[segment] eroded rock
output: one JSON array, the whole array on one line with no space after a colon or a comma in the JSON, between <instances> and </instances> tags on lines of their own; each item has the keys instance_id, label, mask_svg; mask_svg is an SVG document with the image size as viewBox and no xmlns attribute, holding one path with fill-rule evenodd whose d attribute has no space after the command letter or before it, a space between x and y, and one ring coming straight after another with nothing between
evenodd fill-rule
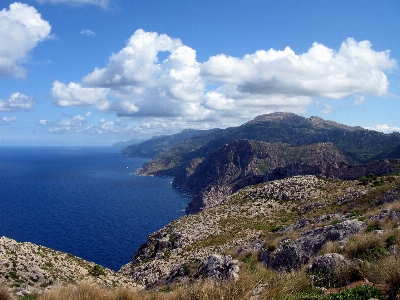
<instances>
[{"instance_id":1,"label":"eroded rock","mask_svg":"<svg viewBox=\"0 0 400 300\"><path fill-rule=\"evenodd\" d=\"M233 260L230 255L225 255L213 254L206 259L200 266L197 270L195 277L202 278L207 278L217 280L237 279L239 276L238 271L239 273L239 265L237 260Z\"/></svg>"},{"instance_id":2,"label":"eroded rock","mask_svg":"<svg viewBox=\"0 0 400 300\"><path fill-rule=\"evenodd\" d=\"M348 237L360 231L365 223L357 220L347 220L340 223L318 228L304 232L300 238L292 242L288 239L282 240L278 247L275 249L265 249L260 252L260 259L267 268L273 269L281 272L284 271L289 271L298 269L304 265L309 264L314 257L316 257L324 244L329 241L337 241L341 242Z\"/></svg>"}]
</instances>

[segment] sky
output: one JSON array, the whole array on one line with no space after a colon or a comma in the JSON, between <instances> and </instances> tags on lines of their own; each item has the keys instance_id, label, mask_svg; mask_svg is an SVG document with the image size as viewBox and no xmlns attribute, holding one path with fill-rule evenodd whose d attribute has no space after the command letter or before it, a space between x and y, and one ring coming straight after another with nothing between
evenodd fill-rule
<instances>
[{"instance_id":1,"label":"sky","mask_svg":"<svg viewBox=\"0 0 400 300\"><path fill-rule=\"evenodd\" d=\"M350 126L358 126L387 133L400 130L400 0L361 1L293 0L37 0L20 2L0 0L0 146L109 146L117 142L176 133L188 128L199 129L222 128L241 125L259 115L275 112L292 112L305 117L316 116Z\"/></svg>"}]
</instances>

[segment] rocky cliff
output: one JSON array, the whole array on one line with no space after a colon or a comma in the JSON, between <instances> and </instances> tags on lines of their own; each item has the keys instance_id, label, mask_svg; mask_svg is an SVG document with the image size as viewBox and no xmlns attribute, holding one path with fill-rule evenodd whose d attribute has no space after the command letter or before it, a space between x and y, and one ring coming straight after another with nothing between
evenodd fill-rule
<instances>
[{"instance_id":1,"label":"rocky cliff","mask_svg":"<svg viewBox=\"0 0 400 300\"><path fill-rule=\"evenodd\" d=\"M218 204L229 195L246 186L256 184L268 180L268 174L270 169L295 163L311 165L324 165L336 162L346 162L347 158L334 146L330 143L321 143L298 147L293 147L287 144L278 143L272 144L258 141L244 140L239 140L223 146L217 150L209 154L203 159L196 158L189 162L187 166L178 173L173 182L173 185L188 191L192 194L193 200L187 208L187 212L195 212Z\"/></svg>"},{"instance_id":2,"label":"rocky cliff","mask_svg":"<svg viewBox=\"0 0 400 300\"><path fill-rule=\"evenodd\" d=\"M200 270L204 270L204 265L218 265L219 274L239 273L234 262L225 257L209 258L215 255L230 255L238 259L237 268L250 268L246 257L255 254L265 267L279 272L304 269L315 262L315 268L324 263L342 262L352 266L359 262L346 252L352 236L366 231L385 228L374 221L387 222L393 229L400 224L400 213L398 204L400 200L400 177L392 175L373 178L366 184L356 180L345 181L319 178L311 175L307 175L266 182L239 190L217 206L176 220L151 235L135 254L132 261L123 267L120 272L149 287L194 281L199 275ZM326 257L322 256L337 250L340 244L346 251ZM382 253L390 254L384 248ZM390 235L385 233L382 237ZM209 274L215 274L214 270Z\"/></svg>"}]
</instances>

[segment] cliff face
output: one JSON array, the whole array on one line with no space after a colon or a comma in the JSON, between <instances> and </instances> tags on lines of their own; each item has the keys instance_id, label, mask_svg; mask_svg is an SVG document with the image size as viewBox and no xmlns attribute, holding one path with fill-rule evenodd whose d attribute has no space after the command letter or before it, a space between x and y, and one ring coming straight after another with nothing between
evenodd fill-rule
<instances>
[{"instance_id":1,"label":"cliff face","mask_svg":"<svg viewBox=\"0 0 400 300\"><path fill-rule=\"evenodd\" d=\"M292 147L287 144L283 144L279 143L271 144L263 142L246 140L239 140L223 146L216 151L208 155L203 159L194 159L174 178L173 185L188 191L192 194L193 200L187 208L187 212L196 212L202 209L214 206L220 203L229 195L246 186L256 184L268 180L269 171L279 166L285 166L296 163L302 166L308 165L313 166L331 164L335 162L346 162L347 158L335 147L330 143L322 143L299 147ZM310 174L317 174L317 172L309 173ZM289 175L279 178L289 177ZM302 170L306 171L305 166ZM271 178L275 176L271 174Z\"/></svg>"}]
</instances>

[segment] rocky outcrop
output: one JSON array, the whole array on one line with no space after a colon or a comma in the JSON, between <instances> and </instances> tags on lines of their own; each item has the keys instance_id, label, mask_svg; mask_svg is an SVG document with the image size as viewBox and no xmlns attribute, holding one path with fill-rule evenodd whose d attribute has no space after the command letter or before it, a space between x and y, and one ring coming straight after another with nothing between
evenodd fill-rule
<instances>
[{"instance_id":1,"label":"rocky outcrop","mask_svg":"<svg viewBox=\"0 0 400 300\"><path fill-rule=\"evenodd\" d=\"M330 253L322 255L316 257L313 262L310 268L311 273L333 272L350 264L350 262L346 260L346 258L342 255L338 253Z\"/></svg>"},{"instance_id":2,"label":"rocky outcrop","mask_svg":"<svg viewBox=\"0 0 400 300\"><path fill-rule=\"evenodd\" d=\"M230 255L225 255L213 254L206 259L198 268L194 277L197 278L206 278L216 280L224 280L237 279L239 276L239 265L237 260L233 260Z\"/></svg>"},{"instance_id":3,"label":"rocky outcrop","mask_svg":"<svg viewBox=\"0 0 400 300\"><path fill-rule=\"evenodd\" d=\"M87 281L93 282L105 286L111 287L116 285L121 286L134 286L141 287L131 279L106 268L99 266L92 262L88 262L73 255L57 251L27 242L21 243L3 236L0 239L0 285L7 285L13 288L16 293L21 296L26 294L39 293L47 288L65 283Z\"/></svg>"},{"instance_id":4,"label":"rocky outcrop","mask_svg":"<svg viewBox=\"0 0 400 300\"><path fill-rule=\"evenodd\" d=\"M335 241L342 242L348 237L360 231L365 223L357 220L346 220L346 221L333 225L322 227L307 231L302 234L302 237L294 241L290 241L289 239L284 239L281 241L276 249L266 249L260 252L260 259L266 267L278 271L289 271L298 269L303 266L310 263L313 258L317 256L325 243L329 241Z\"/></svg>"}]
</instances>

